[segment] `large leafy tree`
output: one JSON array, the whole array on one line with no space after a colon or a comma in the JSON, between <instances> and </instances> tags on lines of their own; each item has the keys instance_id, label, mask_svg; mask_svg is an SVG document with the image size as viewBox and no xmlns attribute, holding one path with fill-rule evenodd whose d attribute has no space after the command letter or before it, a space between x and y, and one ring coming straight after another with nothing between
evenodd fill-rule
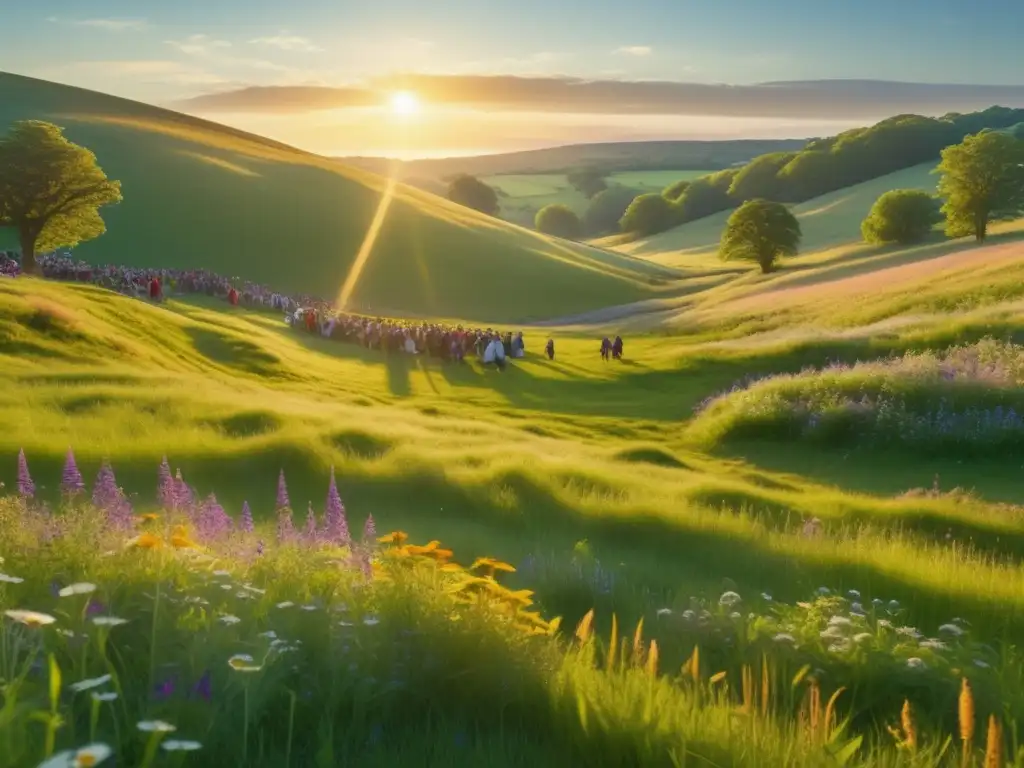
<instances>
[{"instance_id":1,"label":"large leafy tree","mask_svg":"<svg viewBox=\"0 0 1024 768\"><path fill-rule=\"evenodd\" d=\"M450 182L448 193L449 199L454 202L492 216L496 216L499 211L498 195L493 188L471 175L459 175Z\"/></svg>"},{"instance_id":2,"label":"large leafy tree","mask_svg":"<svg viewBox=\"0 0 1024 768\"><path fill-rule=\"evenodd\" d=\"M861 231L865 241L873 244L895 243L908 244L922 241L940 220L939 203L935 196L923 190L913 189L898 189L886 192L877 199L867 217L862 222Z\"/></svg>"},{"instance_id":3,"label":"large leafy tree","mask_svg":"<svg viewBox=\"0 0 1024 768\"><path fill-rule=\"evenodd\" d=\"M0 226L12 228L17 231L22 253L22 269L27 273L37 272L36 253L50 251L60 247L71 247L101 235L107 230L99 213L100 207L122 201L120 183L107 178L92 152L69 141L58 126L42 121L23 121L14 124L7 135L0 139Z\"/></svg>"},{"instance_id":4,"label":"large leafy tree","mask_svg":"<svg viewBox=\"0 0 1024 768\"><path fill-rule=\"evenodd\" d=\"M942 174L939 184L939 193L945 200L941 210L946 220L946 234L952 237L972 235L980 242L985 240L990 221L1018 217L1024 210L1024 142L1006 133L985 131L965 138L962 143L948 147L941 152L942 159L935 172Z\"/></svg>"},{"instance_id":5,"label":"large leafy tree","mask_svg":"<svg viewBox=\"0 0 1024 768\"><path fill-rule=\"evenodd\" d=\"M742 260L756 262L765 274L773 271L780 257L795 255L798 251L801 234L799 222L786 206L780 203L758 199L746 202L731 214L721 239L719 254L723 260Z\"/></svg>"}]
</instances>

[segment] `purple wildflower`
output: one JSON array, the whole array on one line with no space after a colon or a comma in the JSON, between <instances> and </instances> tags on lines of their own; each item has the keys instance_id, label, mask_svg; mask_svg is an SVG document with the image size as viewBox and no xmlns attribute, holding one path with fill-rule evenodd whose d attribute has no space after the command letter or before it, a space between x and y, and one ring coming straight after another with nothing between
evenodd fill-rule
<instances>
[{"instance_id":1,"label":"purple wildflower","mask_svg":"<svg viewBox=\"0 0 1024 768\"><path fill-rule=\"evenodd\" d=\"M279 508L278 515L277 536L279 543L285 543L289 541L293 538L295 533L292 518L292 513L290 507Z\"/></svg>"},{"instance_id":2,"label":"purple wildflower","mask_svg":"<svg viewBox=\"0 0 1024 768\"><path fill-rule=\"evenodd\" d=\"M183 510L192 506L194 502L194 495L191 489L183 479L180 467L176 472L173 484L173 490L174 508L178 510Z\"/></svg>"},{"instance_id":3,"label":"purple wildflower","mask_svg":"<svg viewBox=\"0 0 1024 768\"><path fill-rule=\"evenodd\" d=\"M257 557L264 555L265 546L262 539L257 542L256 553Z\"/></svg>"},{"instance_id":4,"label":"purple wildflower","mask_svg":"<svg viewBox=\"0 0 1024 768\"><path fill-rule=\"evenodd\" d=\"M212 699L211 673L207 669L193 687L191 693L208 702Z\"/></svg>"},{"instance_id":5,"label":"purple wildflower","mask_svg":"<svg viewBox=\"0 0 1024 768\"><path fill-rule=\"evenodd\" d=\"M276 507L279 512L282 510L286 509L290 510L291 508L283 469L280 469L277 492Z\"/></svg>"},{"instance_id":6,"label":"purple wildflower","mask_svg":"<svg viewBox=\"0 0 1024 768\"><path fill-rule=\"evenodd\" d=\"M121 489L117 485L113 471L108 461L104 460L102 464L94 487L92 501L96 507L106 512L108 525L113 528L122 529L130 527L132 520L132 508Z\"/></svg>"},{"instance_id":7,"label":"purple wildflower","mask_svg":"<svg viewBox=\"0 0 1024 768\"><path fill-rule=\"evenodd\" d=\"M254 532L254 522L248 502L244 500L241 514L240 527L243 532L247 534L250 534Z\"/></svg>"},{"instance_id":8,"label":"purple wildflower","mask_svg":"<svg viewBox=\"0 0 1024 768\"><path fill-rule=\"evenodd\" d=\"M69 448L62 474L62 482L61 487L64 494L69 497L73 497L84 491L85 487L84 481L71 448Z\"/></svg>"},{"instance_id":9,"label":"purple wildflower","mask_svg":"<svg viewBox=\"0 0 1024 768\"><path fill-rule=\"evenodd\" d=\"M371 547L375 545L377 538L377 533L375 523L371 513L367 518L365 522L362 537L362 542L364 546Z\"/></svg>"},{"instance_id":10,"label":"purple wildflower","mask_svg":"<svg viewBox=\"0 0 1024 768\"><path fill-rule=\"evenodd\" d=\"M176 676L172 676L157 684L154 691L154 696L157 700L162 701L169 699L174 693L176 686Z\"/></svg>"},{"instance_id":11,"label":"purple wildflower","mask_svg":"<svg viewBox=\"0 0 1024 768\"><path fill-rule=\"evenodd\" d=\"M159 467L158 474L158 499L161 506L164 510L169 511L173 510L177 507L176 479L172 476L168 461L166 456L164 456Z\"/></svg>"},{"instance_id":12,"label":"purple wildflower","mask_svg":"<svg viewBox=\"0 0 1024 768\"><path fill-rule=\"evenodd\" d=\"M305 537L308 544L315 544L318 538L317 521L316 514L310 502L309 501L306 523Z\"/></svg>"},{"instance_id":13,"label":"purple wildflower","mask_svg":"<svg viewBox=\"0 0 1024 768\"><path fill-rule=\"evenodd\" d=\"M352 543L346 517L346 511L337 488L335 477L334 468L332 467L329 487L325 511L325 519L326 535L329 541L342 546L346 546Z\"/></svg>"},{"instance_id":14,"label":"purple wildflower","mask_svg":"<svg viewBox=\"0 0 1024 768\"><path fill-rule=\"evenodd\" d=\"M362 545L353 549L352 558L353 561L352 565L360 571L365 578L372 579L372 563L371 550L366 546Z\"/></svg>"},{"instance_id":15,"label":"purple wildflower","mask_svg":"<svg viewBox=\"0 0 1024 768\"><path fill-rule=\"evenodd\" d=\"M87 616L91 616L108 613L107 607L100 601L93 599L87 604L86 611Z\"/></svg>"},{"instance_id":16,"label":"purple wildflower","mask_svg":"<svg viewBox=\"0 0 1024 768\"><path fill-rule=\"evenodd\" d=\"M25 454L23 448L18 453L17 476L17 484L18 494L26 499L33 498L35 491L35 485L30 475Z\"/></svg>"},{"instance_id":17,"label":"purple wildflower","mask_svg":"<svg viewBox=\"0 0 1024 768\"><path fill-rule=\"evenodd\" d=\"M199 508L196 521L196 528L201 538L208 540L213 540L221 538L230 532L232 525L231 520L212 492Z\"/></svg>"}]
</instances>

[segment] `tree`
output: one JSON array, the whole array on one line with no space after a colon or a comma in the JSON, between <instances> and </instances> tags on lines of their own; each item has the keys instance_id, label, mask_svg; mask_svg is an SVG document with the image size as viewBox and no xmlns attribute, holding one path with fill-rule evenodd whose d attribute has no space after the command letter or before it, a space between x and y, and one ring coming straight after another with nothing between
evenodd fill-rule
<instances>
[{"instance_id":1,"label":"tree","mask_svg":"<svg viewBox=\"0 0 1024 768\"><path fill-rule=\"evenodd\" d=\"M584 169L574 170L567 174L567 180L575 189L589 199L591 199L607 189L606 175L603 171L593 168L586 168Z\"/></svg>"},{"instance_id":2,"label":"tree","mask_svg":"<svg viewBox=\"0 0 1024 768\"><path fill-rule=\"evenodd\" d=\"M721 239L719 253L722 260L743 260L756 262L765 274L773 271L778 260L784 256L792 256L797 253L801 236L801 229L798 221L786 206L776 202L758 199L746 202L731 214Z\"/></svg>"},{"instance_id":3,"label":"tree","mask_svg":"<svg viewBox=\"0 0 1024 768\"><path fill-rule=\"evenodd\" d=\"M688 179L684 179L676 182L668 186L662 191L662 195L671 202L677 202L682 196L690 185L691 181Z\"/></svg>"},{"instance_id":4,"label":"tree","mask_svg":"<svg viewBox=\"0 0 1024 768\"><path fill-rule=\"evenodd\" d=\"M563 204L549 204L538 212L535 219L535 227L539 232L571 240L579 239L582 235L582 222L575 212Z\"/></svg>"},{"instance_id":5,"label":"tree","mask_svg":"<svg viewBox=\"0 0 1024 768\"><path fill-rule=\"evenodd\" d=\"M0 138L0 226L17 230L22 254L22 270L29 274L37 272L36 253L52 251L60 247L71 247L101 235L107 230L98 210L102 206L122 201L120 182L108 180L92 151L68 141L58 126L42 121L22 121L14 124L5 138Z\"/></svg>"},{"instance_id":6,"label":"tree","mask_svg":"<svg viewBox=\"0 0 1024 768\"><path fill-rule=\"evenodd\" d=\"M636 190L620 186L612 186L592 199L585 212L583 218L584 232L591 236L597 236L617 231L619 222L627 209L638 194Z\"/></svg>"},{"instance_id":7,"label":"tree","mask_svg":"<svg viewBox=\"0 0 1024 768\"><path fill-rule=\"evenodd\" d=\"M636 197L626 210L619 224L621 231L641 236L653 235L671 228L676 222L676 206L658 193L648 193Z\"/></svg>"},{"instance_id":8,"label":"tree","mask_svg":"<svg viewBox=\"0 0 1024 768\"><path fill-rule=\"evenodd\" d=\"M941 210L946 219L945 231L951 238L972 235L980 242L985 240L989 223L993 219L1013 218L1020 215L1024 209L1024 142L1004 133L984 132L966 137L962 143L944 149L936 172L942 174L939 184L939 193L945 200Z\"/></svg>"},{"instance_id":9,"label":"tree","mask_svg":"<svg viewBox=\"0 0 1024 768\"><path fill-rule=\"evenodd\" d=\"M728 191L729 196L737 201L761 198L783 200L786 196L786 191L778 176L780 170L796 157L796 153L788 152L779 152L761 155L745 165L733 178Z\"/></svg>"},{"instance_id":10,"label":"tree","mask_svg":"<svg viewBox=\"0 0 1024 768\"><path fill-rule=\"evenodd\" d=\"M898 189L884 193L876 200L869 214L861 224L861 231L865 242L877 244L890 243L909 244L922 241L931 230L942 218L939 209L939 203L935 196L922 190L910 189Z\"/></svg>"},{"instance_id":11,"label":"tree","mask_svg":"<svg viewBox=\"0 0 1024 768\"><path fill-rule=\"evenodd\" d=\"M495 190L474 176L464 174L454 178L449 184L448 197L451 201L495 217L499 211L498 197Z\"/></svg>"},{"instance_id":12,"label":"tree","mask_svg":"<svg viewBox=\"0 0 1024 768\"><path fill-rule=\"evenodd\" d=\"M691 221L735 207L735 201L729 196L728 191L738 171L737 169L729 169L709 175L700 177L692 181L686 190L678 200L679 209L678 222L682 223Z\"/></svg>"}]
</instances>

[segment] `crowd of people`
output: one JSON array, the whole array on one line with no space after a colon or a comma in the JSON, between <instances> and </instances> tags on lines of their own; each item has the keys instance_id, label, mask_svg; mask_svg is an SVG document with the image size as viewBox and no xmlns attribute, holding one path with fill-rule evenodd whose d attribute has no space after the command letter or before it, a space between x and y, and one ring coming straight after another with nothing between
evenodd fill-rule
<instances>
[{"instance_id":1,"label":"crowd of people","mask_svg":"<svg viewBox=\"0 0 1024 768\"><path fill-rule=\"evenodd\" d=\"M202 269L154 269L113 265L98 267L76 259L70 253L56 252L37 257L37 262L43 277L62 281L90 283L127 295L160 302L168 295L203 295L225 299L230 304L284 312L287 324L297 330L385 352L424 355L442 360L460 362L471 357L503 370L509 359L522 358L527 354L523 333L422 322L370 317L338 311L331 302L308 295L288 295L250 281L224 277ZM603 338L600 349L602 360L622 360L623 342L617 335L614 341ZM19 262L15 253L0 251L0 276L18 276ZM543 351L549 360L556 358L554 340L549 338Z\"/></svg>"}]
</instances>

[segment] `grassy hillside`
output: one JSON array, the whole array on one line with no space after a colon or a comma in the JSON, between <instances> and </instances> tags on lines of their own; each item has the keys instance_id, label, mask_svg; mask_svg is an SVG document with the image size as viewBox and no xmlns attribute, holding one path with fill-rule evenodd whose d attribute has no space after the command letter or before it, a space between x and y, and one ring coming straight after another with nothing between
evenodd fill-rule
<instances>
[{"instance_id":1,"label":"grassy hillside","mask_svg":"<svg viewBox=\"0 0 1024 768\"><path fill-rule=\"evenodd\" d=\"M645 638L658 641L660 669L672 677L699 644L702 679L726 670L738 698L740 665L768 655L778 678L788 681L805 662L826 671L828 691L848 686L840 710L868 740L852 765L895 766L878 731L910 696L936 746L952 730L962 659L967 659L980 710L1024 716L1019 663L997 640L1024 630L1024 531L1018 509L993 502L1021 502L1019 445L978 456L815 444L724 439L692 414L701 402L748 376L795 374L806 367L946 346L986 334L1024 334L1019 249L1011 242L998 254L966 250L960 261L876 286L841 292L845 313L837 313L836 290L823 287L793 307L772 299L791 281L821 270L880 269L879 255L827 262L759 282L746 274L693 290L690 334L626 335L626 362L602 363L593 331L527 330L528 357L503 372L374 353L286 330L277 318L209 302L152 305L97 289L21 279L0 282L0 481L15 488L16 453L24 447L42 498L57 503L56 479L70 444L88 481L106 457L140 510L152 506L157 466L164 452L202 496L212 491L233 516L246 499L271 540L276 473L283 467L299 517L309 501L320 511L331 465L355 531L371 511L380 530L405 529L417 543L439 538L462 558L488 553L519 566L509 585L534 590L544 616L563 615L569 630L590 607L597 607L597 632L606 639L613 610L627 633L643 615ZM570 654L555 662L574 692L537 735L507 710L503 728L516 734L512 743L480 732L489 765L521 765L536 738L549 749L533 765L605 764L604 729L624 754L673 748L652 732L685 739L687 751L725 765L816 766L814 746L786 724L800 701L778 702L785 714L752 750L722 723L684 717L690 693L662 677L656 719L639 714L649 689L614 677L591 678L593 665ZM8 591L47 611L50 572L87 577L124 597L146 590L140 560L91 558L70 547L6 552L5 574L32 576L35 593ZM839 594L857 588L861 602L899 600L892 618L930 638L955 615L971 622L968 635L944 648L897 644L842 602L793 607L823 586ZM519 663L491 650L484 622L459 625L469 635L434 637L422 619L447 673L475 680L482 667ZM257 587L269 579L307 599L321 599L330 553L324 559L236 564ZM874 633L871 655L825 644L819 636L837 610ZM399 633L405 596L342 590L348 605L381 612L383 631ZM741 596L757 640L730 644L729 616L717 602L726 590ZM451 684L441 701L450 717L486 717L470 684ZM249 626L296 633L315 644L315 629L262 621L251 606L225 605ZM580 695L604 714L568 744L555 733L577 733ZM807 637L794 657L772 639L781 630ZM938 475L941 489L976 488L975 496L905 492L930 485ZM528 694L533 712L546 711L558 687ZM195 728L195 713L168 705L159 714ZM235 654L238 638L210 635L207 648ZM140 598L129 606L134 626L153 626ZM438 723L433 737L451 740L465 720ZM452 609L417 591L414 604L449 615ZM374 704L398 744L412 737ZM907 656L926 655L926 678L908 672ZM235 743L218 728L205 738L219 751ZM538 354L549 332L558 344L554 363ZM907 317L913 324L871 327L878 316ZM820 519L823 533L809 538L802 527L812 516ZM324 658L305 657L312 676L332 664ZM692 622L686 611L709 610L711 624ZM773 325L781 334L769 340L748 334ZM370 747L348 739L353 756ZM764 298L744 310L742 296ZM292 598L274 587L271 601ZM671 765L648 755L644 765ZM460 764L458 752L438 764ZM805 322L817 335L801 336Z\"/></svg>"},{"instance_id":2,"label":"grassy hillside","mask_svg":"<svg viewBox=\"0 0 1024 768\"><path fill-rule=\"evenodd\" d=\"M591 202L571 185L564 174L510 174L483 177L483 181L498 190L502 218L532 229L537 211L549 204L564 204L582 216ZM706 171L684 170L659 170L655 171L630 171L611 174L607 179L608 186L616 185L635 190L637 195L651 192L661 192L664 188L677 181L695 178L704 175Z\"/></svg>"},{"instance_id":3,"label":"grassy hillside","mask_svg":"<svg viewBox=\"0 0 1024 768\"><path fill-rule=\"evenodd\" d=\"M561 314L566 307L591 308L650 295L661 270L631 258L539 236L399 184L386 196L387 180L276 143L182 115L91 92L0 73L0 128L18 119L46 119L66 127L67 136L93 150L108 175L123 182L124 203L104 211L109 233L78 250L89 261L147 266L201 267L272 284L284 290L330 295L342 287L384 195L391 201L353 296L353 303L362 310L496 320L541 318Z\"/></svg>"},{"instance_id":4,"label":"grassy hillside","mask_svg":"<svg viewBox=\"0 0 1024 768\"><path fill-rule=\"evenodd\" d=\"M875 201L881 194L894 189L921 189L934 192L938 181L937 175L933 174L934 164L925 164L865 182L792 206L801 224L803 235L801 249L805 254L860 241L860 225ZM676 266L691 266L697 263L708 263L708 257L715 257L722 231L731 211L706 217L660 234L616 247L622 252L650 259L660 264Z\"/></svg>"},{"instance_id":5,"label":"grassy hillside","mask_svg":"<svg viewBox=\"0 0 1024 768\"><path fill-rule=\"evenodd\" d=\"M574 168L596 166L611 172L650 171L681 168L711 170L728 167L765 153L801 149L806 143L805 139L776 140L671 141L580 144L544 149L470 157L407 161L401 163L403 177L421 177L427 179L441 179L462 173L480 176L562 174ZM390 164L378 158L344 158L347 163L381 174Z\"/></svg>"}]
</instances>

